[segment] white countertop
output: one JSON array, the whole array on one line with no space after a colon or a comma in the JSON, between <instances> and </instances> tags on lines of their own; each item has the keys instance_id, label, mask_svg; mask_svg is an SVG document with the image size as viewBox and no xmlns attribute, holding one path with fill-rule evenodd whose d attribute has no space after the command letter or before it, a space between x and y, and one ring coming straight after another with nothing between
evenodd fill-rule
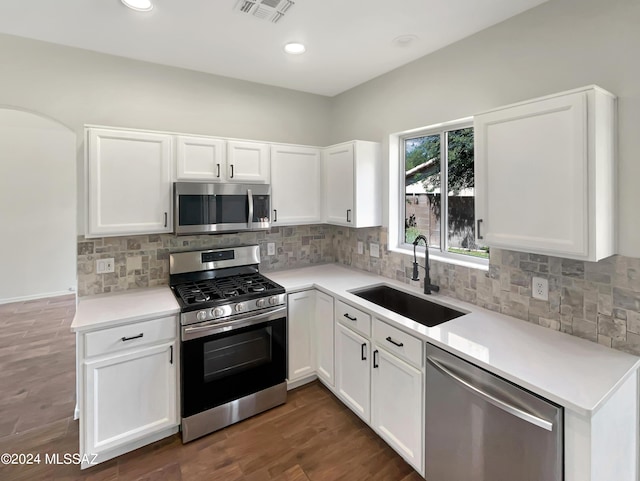
<instances>
[{"instance_id":1,"label":"white countertop","mask_svg":"<svg viewBox=\"0 0 640 481\"><path fill-rule=\"evenodd\" d=\"M89 331L136 321L178 314L179 306L173 294L168 286L138 289L115 293L104 294L93 296L83 297L79 299L74 319L71 325L71 330L75 332Z\"/></svg>"},{"instance_id":2,"label":"white countertop","mask_svg":"<svg viewBox=\"0 0 640 481\"><path fill-rule=\"evenodd\" d=\"M372 315L463 358L582 415L592 415L627 378L635 373L640 365L640 358L562 333L484 309L437 294L425 297L418 289L390 279L335 265L322 265L284 271L268 272L267 276L291 292L315 288L351 304ZM470 313L432 328L421 325L354 295L347 291L378 284L386 284Z\"/></svg>"}]
</instances>

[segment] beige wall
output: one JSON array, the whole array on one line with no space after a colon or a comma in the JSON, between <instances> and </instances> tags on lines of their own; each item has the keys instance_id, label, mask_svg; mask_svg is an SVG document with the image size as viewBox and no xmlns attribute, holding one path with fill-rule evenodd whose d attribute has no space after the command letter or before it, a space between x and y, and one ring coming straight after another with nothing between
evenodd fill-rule
<instances>
[{"instance_id":1,"label":"beige wall","mask_svg":"<svg viewBox=\"0 0 640 481\"><path fill-rule=\"evenodd\" d=\"M328 138L329 116L329 99L325 97L212 75L137 61L0 34L0 104L11 105L38 112L58 120L80 133L85 123L145 129L160 130L314 145L327 143Z\"/></svg>"},{"instance_id":2,"label":"beige wall","mask_svg":"<svg viewBox=\"0 0 640 481\"><path fill-rule=\"evenodd\" d=\"M388 150L388 136L392 133L464 117L501 105L591 84L596 84L616 94L619 99L619 252L625 256L640 257L640 224L636 210L640 204L640 134L640 60L640 2L633 0L550 0L549 2L333 98L332 105L330 139L334 143L354 138L384 142L383 152ZM385 206L388 193L385 188Z\"/></svg>"},{"instance_id":3,"label":"beige wall","mask_svg":"<svg viewBox=\"0 0 640 481\"><path fill-rule=\"evenodd\" d=\"M169 131L311 145L326 145L328 141L330 99L322 96L122 58L0 34L0 105L11 106L36 112L55 119L71 128L77 134L78 212L78 233L84 233L83 152L83 125L90 124Z\"/></svg>"},{"instance_id":4,"label":"beige wall","mask_svg":"<svg viewBox=\"0 0 640 481\"><path fill-rule=\"evenodd\" d=\"M53 295L67 294L76 285L76 229L75 156L76 138L72 131L55 121L22 110L8 109L0 107L0 207L0 292L0 303Z\"/></svg>"}]
</instances>

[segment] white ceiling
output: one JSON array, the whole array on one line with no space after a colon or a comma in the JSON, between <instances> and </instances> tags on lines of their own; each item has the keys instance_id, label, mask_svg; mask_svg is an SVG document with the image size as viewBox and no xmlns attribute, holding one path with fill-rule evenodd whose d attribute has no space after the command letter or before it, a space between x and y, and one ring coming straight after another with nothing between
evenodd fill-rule
<instances>
[{"instance_id":1,"label":"white ceiling","mask_svg":"<svg viewBox=\"0 0 640 481\"><path fill-rule=\"evenodd\" d=\"M0 0L0 32L147 61L329 96L337 94L535 6L548 0L294 0L295 4L277 24L235 11L237 0L154 0L155 8L149 12L136 12L127 8L118 0ZM299 56L287 56L281 48L288 41L301 41L307 45L307 52ZM415 35L419 38L404 47L392 42L401 35Z\"/></svg>"}]
</instances>

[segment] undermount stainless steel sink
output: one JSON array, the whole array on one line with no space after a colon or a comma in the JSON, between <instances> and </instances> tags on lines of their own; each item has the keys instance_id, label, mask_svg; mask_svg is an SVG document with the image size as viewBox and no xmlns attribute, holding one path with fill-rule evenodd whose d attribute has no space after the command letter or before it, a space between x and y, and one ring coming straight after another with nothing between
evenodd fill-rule
<instances>
[{"instance_id":1,"label":"undermount stainless steel sink","mask_svg":"<svg viewBox=\"0 0 640 481\"><path fill-rule=\"evenodd\" d=\"M425 299L385 285L378 285L351 292L353 294L364 299L428 327L433 327L455 318L465 315L466 313L451 308Z\"/></svg>"}]
</instances>

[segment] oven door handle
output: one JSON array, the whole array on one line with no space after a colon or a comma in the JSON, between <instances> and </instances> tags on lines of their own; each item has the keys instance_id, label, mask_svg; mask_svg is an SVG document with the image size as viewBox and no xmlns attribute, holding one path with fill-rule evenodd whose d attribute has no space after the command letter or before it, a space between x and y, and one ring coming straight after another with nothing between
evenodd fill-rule
<instances>
[{"instance_id":1,"label":"oven door handle","mask_svg":"<svg viewBox=\"0 0 640 481\"><path fill-rule=\"evenodd\" d=\"M182 341L186 341L221 333L281 318L286 315L286 304L259 314L240 318L236 317L234 319L223 322L208 322L203 325L184 327L182 329Z\"/></svg>"},{"instance_id":2,"label":"oven door handle","mask_svg":"<svg viewBox=\"0 0 640 481\"><path fill-rule=\"evenodd\" d=\"M252 226L254 214L254 205L252 192L251 188L247 190L248 202L248 210L249 208L248 217L248 228L252 230Z\"/></svg>"}]
</instances>

